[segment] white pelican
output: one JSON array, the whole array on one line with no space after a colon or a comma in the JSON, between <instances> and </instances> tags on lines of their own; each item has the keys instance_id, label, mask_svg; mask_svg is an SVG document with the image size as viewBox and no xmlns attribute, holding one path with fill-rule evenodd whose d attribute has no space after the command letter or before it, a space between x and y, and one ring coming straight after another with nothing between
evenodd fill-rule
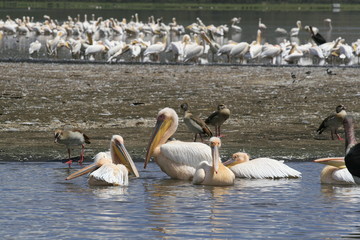
<instances>
[{"instance_id":1,"label":"white pelican","mask_svg":"<svg viewBox=\"0 0 360 240\"><path fill-rule=\"evenodd\" d=\"M190 62L192 61L196 63L198 61L199 57L203 55L205 51L205 41L203 40L201 45L199 37L197 34L193 36L195 37L194 38L195 42L189 42L189 40L186 41L184 45L184 58L183 60L185 63ZM202 35L205 34L202 30L201 33Z\"/></svg>"},{"instance_id":2,"label":"white pelican","mask_svg":"<svg viewBox=\"0 0 360 240\"><path fill-rule=\"evenodd\" d=\"M196 142L197 136L198 135L199 135L203 143L203 140L201 134L204 134L210 137L212 136L212 132L211 131L203 120L195 116L189 111L189 107L187 103L183 103L182 105L181 103L181 108L184 112L184 122L187 127L191 132L195 133L194 142Z\"/></svg>"},{"instance_id":3,"label":"white pelican","mask_svg":"<svg viewBox=\"0 0 360 240\"><path fill-rule=\"evenodd\" d=\"M148 47L144 52L144 57L148 56L153 58L155 62L156 61L160 61L160 53L164 52L166 48L167 39L167 35L165 35L162 42L156 42L156 43L149 46Z\"/></svg>"},{"instance_id":4,"label":"white pelican","mask_svg":"<svg viewBox=\"0 0 360 240\"><path fill-rule=\"evenodd\" d=\"M217 111L213 112L205 121L206 124L209 124L215 126L215 133L217 137L221 136L220 131L220 127L230 116L230 110L223 104L219 104L217 108Z\"/></svg>"},{"instance_id":5,"label":"white pelican","mask_svg":"<svg viewBox=\"0 0 360 240\"><path fill-rule=\"evenodd\" d=\"M298 36L299 33L302 27L301 21L298 20L296 23L297 27L291 29L290 31L290 35L291 37Z\"/></svg>"},{"instance_id":6,"label":"white pelican","mask_svg":"<svg viewBox=\"0 0 360 240\"><path fill-rule=\"evenodd\" d=\"M240 33L242 32L242 28L239 26L235 24L239 24L241 20L241 17L238 18L234 17L236 18L232 18L231 21L232 24L231 24L230 28L233 33Z\"/></svg>"},{"instance_id":7,"label":"white pelican","mask_svg":"<svg viewBox=\"0 0 360 240\"><path fill-rule=\"evenodd\" d=\"M139 174L135 165L132 159L126 149L124 145L124 141L122 137L118 135L113 135L111 140L110 147L110 156L108 152L100 152L95 156L94 163L84 168L77 171L66 178L68 180L78 177L87 173L91 172L88 181L89 185L106 186L128 186L128 171L136 177L139 177Z\"/></svg>"},{"instance_id":8,"label":"white pelican","mask_svg":"<svg viewBox=\"0 0 360 240\"><path fill-rule=\"evenodd\" d=\"M207 161L202 161L196 169L195 175L194 175L192 183L195 184L203 185L218 186L222 186L233 185L235 180L235 176L233 172L228 168L224 166L221 162L219 151L221 144L220 138L214 137L210 138L210 143L212 155L212 165Z\"/></svg>"},{"instance_id":9,"label":"white pelican","mask_svg":"<svg viewBox=\"0 0 360 240\"><path fill-rule=\"evenodd\" d=\"M281 46L277 45L265 44L263 47L262 51L260 55L260 58L263 59L269 59L273 65L274 63L275 65L277 57L281 54L282 50Z\"/></svg>"},{"instance_id":10,"label":"white pelican","mask_svg":"<svg viewBox=\"0 0 360 240\"><path fill-rule=\"evenodd\" d=\"M258 27L260 29L266 29L267 28L265 24L263 22L262 24L261 18L259 18Z\"/></svg>"},{"instance_id":11,"label":"white pelican","mask_svg":"<svg viewBox=\"0 0 360 240\"><path fill-rule=\"evenodd\" d=\"M323 120L321 124L317 130L318 134L320 134L324 131L328 129L332 130L331 131L331 135L333 141L334 139L334 134L337 136L338 140L343 140L337 132L337 130L343 123L343 121L346 115L347 115L345 106L341 105L338 105L336 108L336 114L333 114L327 117Z\"/></svg>"},{"instance_id":12,"label":"white pelican","mask_svg":"<svg viewBox=\"0 0 360 240\"><path fill-rule=\"evenodd\" d=\"M237 45L238 43L234 41L230 40L229 40L227 44L222 45L219 49L217 53L218 56L226 55L227 57L227 62L230 62L230 53L233 47Z\"/></svg>"},{"instance_id":13,"label":"white pelican","mask_svg":"<svg viewBox=\"0 0 360 240\"><path fill-rule=\"evenodd\" d=\"M262 49L261 40L262 42L261 33L262 33L260 29L257 32L257 37L256 41L253 41L250 45L249 54L250 52L250 58L253 59L254 59L260 56Z\"/></svg>"},{"instance_id":14,"label":"white pelican","mask_svg":"<svg viewBox=\"0 0 360 240\"><path fill-rule=\"evenodd\" d=\"M295 43L293 43L291 48L289 52L284 58L284 60L290 64L298 63L299 61L303 56L303 52L298 49L298 45Z\"/></svg>"},{"instance_id":15,"label":"white pelican","mask_svg":"<svg viewBox=\"0 0 360 240\"><path fill-rule=\"evenodd\" d=\"M84 150L85 146L84 145L85 143L90 144L90 140L88 136L86 135L81 131L76 129L72 130L61 130L59 129L55 131L54 136L55 139L54 142L66 145L68 151L69 159L66 163L71 167L72 161L70 157L71 153L71 146L76 146L81 145L82 147L79 163L81 164L83 162L84 158Z\"/></svg>"},{"instance_id":16,"label":"white pelican","mask_svg":"<svg viewBox=\"0 0 360 240\"><path fill-rule=\"evenodd\" d=\"M320 177L320 179L321 183L332 184L355 184L354 179L346 167L344 159L344 157L335 157L331 158L323 158L314 160L314 162L328 165L326 166L325 166L321 172Z\"/></svg>"},{"instance_id":17,"label":"white pelican","mask_svg":"<svg viewBox=\"0 0 360 240\"><path fill-rule=\"evenodd\" d=\"M211 162L211 148L205 144L197 142L192 142L170 141L166 143L167 140L175 133L178 126L178 116L174 110L170 108L164 108L157 114L157 121L148 145L144 166L145 169L152 155L154 157L155 161L161 169L164 172L173 179L190 180L192 179L196 168L200 162L205 161Z\"/></svg>"},{"instance_id":18,"label":"white pelican","mask_svg":"<svg viewBox=\"0 0 360 240\"><path fill-rule=\"evenodd\" d=\"M283 161L279 161L274 159L268 158L258 158L250 160L249 154L242 152L237 152L232 155L232 158L225 162L224 161L224 165L234 172L235 176L239 178L246 178L263 179L268 178L272 179L285 178L300 178L302 173L284 164Z\"/></svg>"},{"instance_id":19,"label":"white pelican","mask_svg":"<svg viewBox=\"0 0 360 240\"><path fill-rule=\"evenodd\" d=\"M29 55L31 55L35 53L38 54L41 48L41 43L37 40L33 42L32 42L29 47Z\"/></svg>"},{"instance_id":20,"label":"white pelican","mask_svg":"<svg viewBox=\"0 0 360 240\"><path fill-rule=\"evenodd\" d=\"M229 54L229 58L230 60L236 58L240 58L240 63L243 63L245 56L248 52L250 48L250 45L246 42L241 42L232 47L232 48Z\"/></svg>"}]
</instances>

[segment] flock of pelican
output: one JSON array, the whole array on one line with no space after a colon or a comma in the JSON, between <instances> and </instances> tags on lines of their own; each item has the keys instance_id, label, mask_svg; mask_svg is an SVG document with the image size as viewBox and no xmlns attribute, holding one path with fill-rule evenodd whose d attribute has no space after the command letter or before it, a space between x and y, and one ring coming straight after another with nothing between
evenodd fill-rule
<instances>
[{"instance_id":1,"label":"flock of pelican","mask_svg":"<svg viewBox=\"0 0 360 240\"><path fill-rule=\"evenodd\" d=\"M219 153L221 144L219 127L230 117L230 111L224 104L219 104L218 109L214 112L204 121L190 113L188 103L182 103L181 108L184 112L183 120L189 131L196 134L193 142L185 142L176 140L171 137L176 133L179 122L179 117L174 109L167 107L158 112L155 125L148 144L144 164L145 169L152 158L163 172L173 179L193 181L191 182L196 185L224 186L233 185L236 178L261 179L301 178L300 172L288 166L282 161L264 157L250 160L250 156L243 152L234 153L229 160L222 162ZM339 140L343 140L337 133L338 128L343 125L345 132L345 157L334 157L317 159L313 162L326 164L320 175L320 183L335 184L360 184L360 144L356 143L354 128L354 118L346 114L344 105L338 105L335 113L325 118L317 131L320 135L324 130L330 130L333 141L335 133ZM65 180L71 180L89 172L88 184L93 185L102 185L125 186L129 185L129 176L139 177L138 171L130 155L125 147L123 137L114 134L110 142L110 151L97 153L93 163L69 175ZM55 142L66 145L69 155L69 167L71 163L70 154L70 147L82 145L81 158L82 163L85 143L90 143L89 138L79 130L55 130ZM197 142L195 138L198 134L202 137L209 137L207 145L201 137L201 142ZM205 122L211 122L216 131L215 137Z\"/></svg>"},{"instance_id":2,"label":"flock of pelican","mask_svg":"<svg viewBox=\"0 0 360 240\"><path fill-rule=\"evenodd\" d=\"M195 63L218 62L241 63L288 64L300 64L308 58L312 64L352 64L360 55L360 39L352 43L348 43L341 37L334 39L326 39L320 34L319 29L313 26L303 26L300 20L296 22L296 26L288 31L283 28L278 28L274 31L282 40L275 43L264 42L264 37L269 31L260 18L258 26L254 31L255 38L251 43L232 40L232 35L241 33L242 29L240 25L241 17L230 18L230 25L224 24L218 26L206 24L198 17L194 23L187 26L180 25L174 17L167 25L162 18L149 17L147 22L140 21L138 14L134 14L130 20L124 18L120 20L113 18L105 19L92 15L92 19L88 20L86 14L81 21L80 15L73 18L69 16L67 20L61 23L45 14L43 21L35 21L30 17L11 19L9 15L6 20L0 20L0 35L47 35L46 42L36 40L29 45L29 54L31 58L38 57L40 52L46 52L46 56L51 58L68 57L74 59L81 59L106 61L110 63L125 61L148 62L172 62ZM298 36L302 30L308 32L310 38L301 45ZM328 25L328 31L332 31L331 19L324 20ZM224 37L228 38L228 42L224 42Z\"/></svg>"}]
</instances>

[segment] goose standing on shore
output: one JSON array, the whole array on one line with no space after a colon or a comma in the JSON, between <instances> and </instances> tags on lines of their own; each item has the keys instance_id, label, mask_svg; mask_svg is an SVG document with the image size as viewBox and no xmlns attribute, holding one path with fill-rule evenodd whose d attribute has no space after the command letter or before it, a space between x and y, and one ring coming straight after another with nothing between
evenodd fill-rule
<instances>
[{"instance_id":1,"label":"goose standing on shore","mask_svg":"<svg viewBox=\"0 0 360 240\"><path fill-rule=\"evenodd\" d=\"M338 105L336 108L336 114L333 114L327 117L323 120L321 124L317 130L318 134L320 134L324 131L328 129L332 130L331 131L331 135L333 141L334 139L334 134L336 135L338 140L343 140L337 132L338 128L343 124L343 121L347 113L346 114L346 109L344 105Z\"/></svg>"},{"instance_id":2,"label":"goose standing on shore","mask_svg":"<svg viewBox=\"0 0 360 240\"><path fill-rule=\"evenodd\" d=\"M54 136L55 139L54 142L66 145L68 152L69 159L65 163L69 165L69 167L71 166L72 162L70 155L71 155L71 147L73 146L77 146L81 145L82 148L80 156L79 164L83 163L84 157L84 150L85 146L84 145L85 143L90 144L90 140L88 136L86 135L81 131L76 129L72 130L61 130L59 129L55 131Z\"/></svg>"},{"instance_id":3,"label":"goose standing on shore","mask_svg":"<svg viewBox=\"0 0 360 240\"><path fill-rule=\"evenodd\" d=\"M213 112L205 121L206 124L211 124L209 125L215 126L215 134L217 137L221 136L220 129L221 125L230 117L230 110L223 104L219 104L217 108L217 111Z\"/></svg>"},{"instance_id":4,"label":"goose standing on shore","mask_svg":"<svg viewBox=\"0 0 360 240\"><path fill-rule=\"evenodd\" d=\"M212 137L212 133L208 126L207 126L203 120L195 116L189 111L189 107L187 103L183 103L182 105L181 103L181 108L184 112L184 122L187 127L191 132L195 133L194 140L194 142L196 142L197 136L198 134L201 139L202 143L203 141L202 134L209 136L207 137Z\"/></svg>"}]
</instances>

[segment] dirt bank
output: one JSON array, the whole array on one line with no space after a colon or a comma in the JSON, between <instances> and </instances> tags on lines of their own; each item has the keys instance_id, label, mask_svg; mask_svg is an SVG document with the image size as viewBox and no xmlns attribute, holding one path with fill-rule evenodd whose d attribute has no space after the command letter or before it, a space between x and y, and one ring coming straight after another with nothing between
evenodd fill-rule
<instances>
[{"instance_id":1,"label":"dirt bank","mask_svg":"<svg viewBox=\"0 0 360 240\"><path fill-rule=\"evenodd\" d=\"M187 130L182 122L182 114L179 107L184 101L188 102L193 113L205 118L222 102L231 110L231 117L222 127L224 135L222 153L223 157L229 156L233 151L245 150L253 156L271 156L294 160L307 160L319 157L343 154L344 141L331 141L329 132L316 137L315 131L324 117L334 112L336 106L342 102L355 118L359 117L359 83L360 68L332 68L337 75L329 76L323 68L294 67L208 66L129 65L68 64L0 63L2 74L0 84L0 161L51 161L66 158L66 147L53 143L53 132L56 128L73 127L82 129L90 136L92 143L86 147L87 160L97 152L107 149L112 134L119 134L124 137L126 146L135 159L140 161L144 159L145 150L158 110L164 107L173 107L180 116L180 126L174 137L181 140L191 141L193 136ZM292 71L296 76L295 82L291 77ZM74 155L80 152L76 149Z\"/></svg>"}]
</instances>

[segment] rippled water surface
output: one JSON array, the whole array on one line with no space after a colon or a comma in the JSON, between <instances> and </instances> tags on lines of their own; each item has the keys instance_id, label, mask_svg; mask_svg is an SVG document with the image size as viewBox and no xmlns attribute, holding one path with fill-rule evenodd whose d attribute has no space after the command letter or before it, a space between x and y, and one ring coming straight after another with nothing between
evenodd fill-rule
<instances>
[{"instance_id":1,"label":"rippled water surface","mask_svg":"<svg viewBox=\"0 0 360 240\"><path fill-rule=\"evenodd\" d=\"M89 187L85 176L69 181L64 180L67 175L80 167L75 166L69 170L59 163L12 163L8 162L0 164L1 199L0 204L0 235L6 239L98 239L131 238L152 239L156 238L187 239L199 238L284 239L337 239L345 237L360 237L358 204L360 200L360 189L356 187L325 185L319 184L319 174L323 165L307 162L292 162L287 164L303 173L303 178L296 180L251 180L237 179L235 185L230 187L215 187L193 186L190 182L171 180L153 163L144 171L141 163L136 163L142 177L138 179L131 179L128 187Z\"/></svg>"}]
</instances>

